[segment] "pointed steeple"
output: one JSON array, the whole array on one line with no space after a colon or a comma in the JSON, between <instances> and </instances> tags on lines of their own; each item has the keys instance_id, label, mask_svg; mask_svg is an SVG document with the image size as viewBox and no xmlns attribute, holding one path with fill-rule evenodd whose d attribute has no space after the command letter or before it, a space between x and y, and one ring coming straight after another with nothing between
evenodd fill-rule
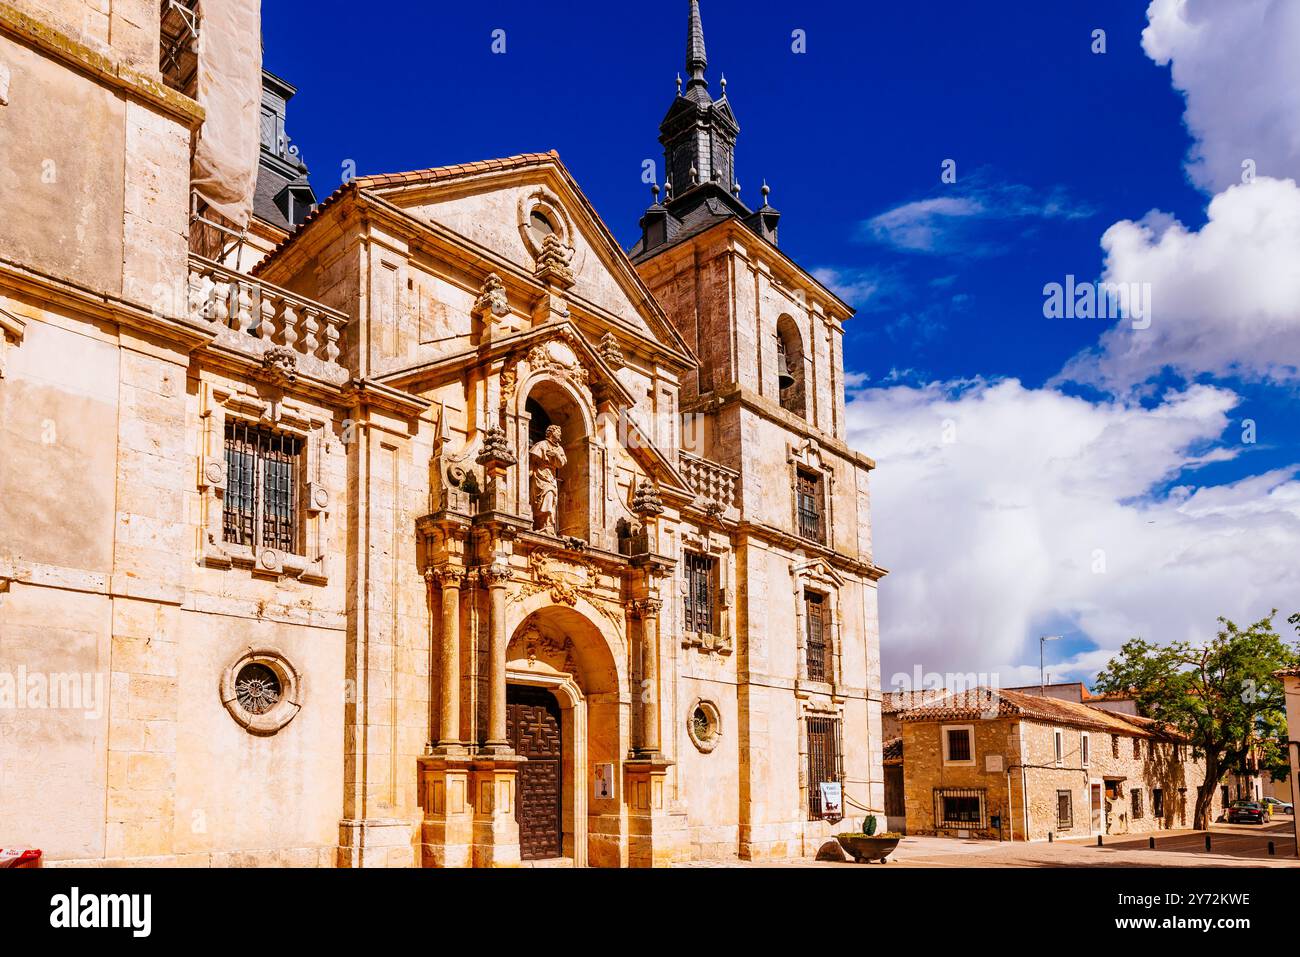
<instances>
[{"instance_id":1,"label":"pointed steeple","mask_svg":"<svg viewBox=\"0 0 1300 957\"><path fill-rule=\"evenodd\" d=\"M707 66L707 58L701 17L698 0L691 0L688 28L686 59L686 71L689 78L686 95L697 102L710 103L712 98L708 96L705 74Z\"/></svg>"}]
</instances>

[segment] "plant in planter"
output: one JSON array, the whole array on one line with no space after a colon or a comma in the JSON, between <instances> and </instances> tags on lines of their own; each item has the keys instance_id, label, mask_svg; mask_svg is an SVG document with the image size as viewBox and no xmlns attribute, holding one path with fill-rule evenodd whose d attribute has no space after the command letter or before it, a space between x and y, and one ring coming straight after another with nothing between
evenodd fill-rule
<instances>
[{"instance_id":1,"label":"plant in planter","mask_svg":"<svg viewBox=\"0 0 1300 957\"><path fill-rule=\"evenodd\" d=\"M868 815L863 822L863 830L859 832L847 832L834 835L836 839L843 849L859 863L874 861L886 863L889 855L897 846L903 835L893 832L877 832L877 819L875 815Z\"/></svg>"}]
</instances>

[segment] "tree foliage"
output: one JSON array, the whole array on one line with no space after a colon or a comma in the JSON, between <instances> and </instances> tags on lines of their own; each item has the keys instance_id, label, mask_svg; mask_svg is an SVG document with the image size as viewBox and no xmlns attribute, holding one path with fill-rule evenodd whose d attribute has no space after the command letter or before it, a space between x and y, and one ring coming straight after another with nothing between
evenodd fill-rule
<instances>
[{"instance_id":1,"label":"tree foliage","mask_svg":"<svg viewBox=\"0 0 1300 957\"><path fill-rule=\"evenodd\" d=\"M1229 771L1246 772L1251 766L1279 776L1288 766L1285 700L1281 683L1272 674L1279 669L1295 666L1300 659L1297 648L1284 640L1274 629L1275 612L1243 629L1224 617L1215 638L1201 643L1182 641L1160 646L1137 637L1127 642L1096 678L1096 691L1134 695L1141 712L1189 738L1195 755L1206 762L1206 786L1197 799L1195 827L1206 828L1213 790ZM1300 630L1300 612L1289 619Z\"/></svg>"}]
</instances>

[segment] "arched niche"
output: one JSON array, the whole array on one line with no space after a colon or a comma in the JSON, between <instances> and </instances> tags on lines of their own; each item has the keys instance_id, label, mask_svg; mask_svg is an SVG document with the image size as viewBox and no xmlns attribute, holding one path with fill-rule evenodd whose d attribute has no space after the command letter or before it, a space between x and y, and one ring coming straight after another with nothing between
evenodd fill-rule
<instances>
[{"instance_id":1,"label":"arched niche","mask_svg":"<svg viewBox=\"0 0 1300 957\"><path fill-rule=\"evenodd\" d=\"M787 314L782 314L777 320L778 372L788 371L793 382L780 390L779 399L782 408L803 418L807 418L806 389L806 355L802 336L793 318Z\"/></svg>"},{"instance_id":2,"label":"arched niche","mask_svg":"<svg viewBox=\"0 0 1300 957\"><path fill-rule=\"evenodd\" d=\"M590 540L592 504L596 500L591 464L591 418L580 396L575 395L568 384L549 377L540 377L527 384L521 405L521 430L524 434L527 453L521 457L521 505L531 514L533 498L531 450L545 438L548 426L559 426L566 462L557 472L559 488L555 520L555 533L560 536Z\"/></svg>"}]
</instances>

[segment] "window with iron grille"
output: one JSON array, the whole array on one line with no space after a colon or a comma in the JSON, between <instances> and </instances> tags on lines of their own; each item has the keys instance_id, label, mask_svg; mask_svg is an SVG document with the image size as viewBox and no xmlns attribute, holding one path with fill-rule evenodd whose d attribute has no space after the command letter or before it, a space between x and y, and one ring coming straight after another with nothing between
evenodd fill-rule
<instances>
[{"instance_id":1,"label":"window with iron grille","mask_svg":"<svg viewBox=\"0 0 1300 957\"><path fill-rule=\"evenodd\" d=\"M966 727L960 728L947 728L943 729L946 739L945 759L946 763L971 762L973 758L971 739L971 729Z\"/></svg>"},{"instance_id":2,"label":"window with iron grille","mask_svg":"<svg viewBox=\"0 0 1300 957\"><path fill-rule=\"evenodd\" d=\"M1057 829L1072 829L1073 823L1072 792L1068 790L1057 790Z\"/></svg>"},{"instance_id":3,"label":"window with iron grille","mask_svg":"<svg viewBox=\"0 0 1300 957\"><path fill-rule=\"evenodd\" d=\"M840 735L840 719L832 717L810 715L806 719L808 750L808 795L810 819L820 819L822 815L822 804L819 783L824 782L842 782L842 774L839 745Z\"/></svg>"},{"instance_id":4,"label":"window with iron grille","mask_svg":"<svg viewBox=\"0 0 1300 957\"><path fill-rule=\"evenodd\" d=\"M832 669L830 658L831 651L827 618L827 603L824 595L814 592L804 591L806 638L806 669L808 681L831 681Z\"/></svg>"},{"instance_id":5,"label":"window with iron grille","mask_svg":"<svg viewBox=\"0 0 1300 957\"><path fill-rule=\"evenodd\" d=\"M801 537L821 543L825 541L825 533L822 512L822 482L821 477L809 471L799 469L797 475L797 490L798 532Z\"/></svg>"},{"instance_id":6,"label":"window with iron grille","mask_svg":"<svg viewBox=\"0 0 1300 957\"><path fill-rule=\"evenodd\" d=\"M1111 737L1112 753L1112 757L1116 759L1120 758L1120 753L1119 736L1116 734L1112 734Z\"/></svg>"},{"instance_id":7,"label":"window with iron grille","mask_svg":"<svg viewBox=\"0 0 1300 957\"><path fill-rule=\"evenodd\" d=\"M1086 767L1090 765L1091 752L1090 751L1090 734L1084 731L1081 735L1080 749L1081 751L1081 762L1082 766Z\"/></svg>"},{"instance_id":8,"label":"window with iron grille","mask_svg":"<svg viewBox=\"0 0 1300 957\"><path fill-rule=\"evenodd\" d=\"M687 632L704 632L716 635L716 580L717 558L687 551L684 555L686 578L685 615L685 628Z\"/></svg>"},{"instance_id":9,"label":"window with iron grille","mask_svg":"<svg viewBox=\"0 0 1300 957\"><path fill-rule=\"evenodd\" d=\"M1152 796L1153 814L1156 819L1163 819L1164 815L1164 793L1162 789L1157 788L1152 790Z\"/></svg>"},{"instance_id":10,"label":"window with iron grille","mask_svg":"<svg viewBox=\"0 0 1300 957\"><path fill-rule=\"evenodd\" d=\"M935 789L934 794L936 828L956 828L966 830L982 829L986 827L986 789L953 789Z\"/></svg>"},{"instance_id":11,"label":"window with iron grille","mask_svg":"<svg viewBox=\"0 0 1300 957\"><path fill-rule=\"evenodd\" d=\"M285 552L297 553L299 532L299 481L302 441L298 438L277 433L241 422L227 422L225 432L225 451L227 486L223 501L223 538L225 542L256 548L275 548Z\"/></svg>"},{"instance_id":12,"label":"window with iron grille","mask_svg":"<svg viewBox=\"0 0 1300 957\"><path fill-rule=\"evenodd\" d=\"M1142 793L1140 789L1135 788L1131 790L1131 805L1132 819L1137 820L1143 818L1143 802Z\"/></svg>"}]
</instances>

